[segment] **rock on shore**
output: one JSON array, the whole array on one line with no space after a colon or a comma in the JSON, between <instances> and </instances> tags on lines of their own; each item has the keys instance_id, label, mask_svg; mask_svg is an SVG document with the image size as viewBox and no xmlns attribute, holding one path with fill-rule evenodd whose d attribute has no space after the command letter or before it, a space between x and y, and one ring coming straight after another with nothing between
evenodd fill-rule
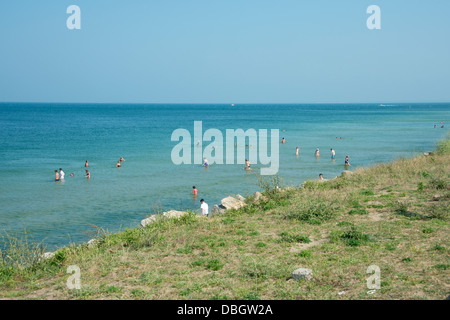
<instances>
[{"instance_id":1,"label":"rock on shore","mask_svg":"<svg viewBox=\"0 0 450 320\"><path fill-rule=\"evenodd\" d=\"M153 215L148 218L142 220L141 222L141 226L144 227L151 223L155 222L158 218L158 217L173 218L178 218L188 213L184 211L169 210L171 211L164 212L163 214L159 215Z\"/></svg>"},{"instance_id":2,"label":"rock on shore","mask_svg":"<svg viewBox=\"0 0 450 320\"><path fill-rule=\"evenodd\" d=\"M313 274L311 269L304 268L300 268L295 270L294 270L292 274L292 278L297 281L308 280L312 279L312 274Z\"/></svg>"},{"instance_id":3,"label":"rock on shore","mask_svg":"<svg viewBox=\"0 0 450 320\"><path fill-rule=\"evenodd\" d=\"M245 206L245 202L243 200L229 196L230 197L225 198L221 200L221 204L224 208L228 210L231 209L238 209L244 206ZM242 195L241 197L243 198ZM239 194L238 196L240 196Z\"/></svg>"},{"instance_id":4,"label":"rock on shore","mask_svg":"<svg viewBox=\"0 0 450 320\"><path fill-rule=\"evenodd\" d=\"M226 208L224 206L220 205L214 205L212 209L211 210L211 214L222 214L226 212Z\"/></svg>"}]
</instances>

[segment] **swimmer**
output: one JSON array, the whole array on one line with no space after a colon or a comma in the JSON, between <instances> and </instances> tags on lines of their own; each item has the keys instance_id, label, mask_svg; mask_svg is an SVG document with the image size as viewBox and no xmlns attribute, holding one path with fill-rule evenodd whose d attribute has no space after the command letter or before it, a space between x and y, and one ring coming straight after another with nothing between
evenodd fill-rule
<instances>
[{"instance_id":1,"label":"swimmer","mask_svg":"<svg viewBox=\"0 0 450 320\"><path fill-rule=\"evenodd\" d=\"M299 156L299 147L296 147L296 156Z\"/></svg>"},{"instance_id":2,"label":"swimmer","mask_svg":"<svg viewBox=\"0 0 450 320\"><path fill-rule=\"evenodd\" d=\"M315 156L318 157L320 156L320 152L318 147L315 152Z\"/></svg>"},{"instance_id":3,"label":"swimmer","mask_svg":"<svg viewBox=\"0 0 450 320\"><path fill-rule=\"evenodd\" d=\"M207 167L209 164L208 165L208 161L205 157L203 160L203 166Z\"/></svg>"},{"instance_id":4,"label":"swimmer","mask_svg":"<svg viewBox=\"0 0 450 320\"><path fill-rule=\"evenodd\" d=\"M121 165L120 160L119 160L116 165L116 167L119 167L117 168L121 167Z\"/></svg>"},{"instance_id":5,"label":"swimmer","mask_svg":"<svg viewBox=\"0 0 450 320\"><path fill-rule=\"evenodd\" d=\"M198 194L198 191L194 185L193 188L193 194L195 198Z\"/></svg>"},{"instance_id":6,"label":"swimmer","mask_svg":"<svg viewBox=\"0 0 450 320\"><path fill-rule=\"evenodd\" d=\"M248 159L245 159L246 163L246 167L243 169L248 170L250 169L250 163Z\"/></svg>"},{"instance_id":7,"label":"swimmer","mask_svg":"<svg viewBox=\"0 0 450 320\"><path fill-rule=\"evenodd\" d=\"M347 155L345 159L345 166L351 166L349 162L349 156Z\"/></svg>"},{"instance_id":8,"label":"swimmer","mask_svg":"<svg viewBox=\"0 0 450 320\"><path fill-rule=\"evenodd\" d=\"M90 171L89 173L88 169L84 170L86 171L85 175L89 180L90 178Z\"/></svg>"},{"instance_id":9,"label":"swimmer","mask_svg":"<svg viewBox=\"0 0 450 320\"><path fill-rule=\"evenodd\" d=\"M325 180L323 179L323 175L321 172L319 175L319 180L321 181Z\"/></svg>"},{"instance_id":10,"label":"swimmer","mask_svg":"<svg viewBox=\"0 0 450 320\"><path fill-rule=\"evenodd\" d=\"M71 173L70 176L73 177L74 177L74 173Z\"/></svg>"},{"instance_id":11,"label":"swimmer","mask_svg":"<svg viewBox=\"0 0 450 320\"><path fill-rule=\"evenodd\" d=\"M282 144L286 143L285 142L285 138L283 137L281 141Z\"/></svg>"},{"instance_id":12,"label":"swimmer","mask_svg":"<svg viewBox=\"0 0 450 320\"><path fill-rule=\"evenodd\" d=\"M331 159L335 159L335 152L331 147L330 151L331 149Z\"/></svg>"},{"instance_id":13,"label":"swimmer","mask_svg":"<svg viewBox=\"0 0 450 320\"><path fill-rule=\"evenodd\" d=\"M125 160L122 156L119 161L121 162L125 161Z\"/></svg>"},{"instance_id":14,"label":"swimmer","mask_svg":"<svg viewBox=\"0 0 450 320\"><path fill-rule=\"evenodd\" d=\"M89 167L88 160L86 160L85 165L85 167Z\"/></svg>"},{"instance_id":15,"label":"swimmer","mask_svg":"<svg viewBox=\"0 0 450 320\"><path fill-rule=\"evenodd\" d=\"M60 180L63 180L65 175L64 170L63 172L62 168L59 169Z\"/></svg>"},{"instance_id":16,"label":"swimmer","mask_svg":"<svg viewBox=\"0 0 450 320\"><path fill-rule=\"evenodd\" d=\"M59 170L55 170L55 182L56 182L60 181L60 177L58 171Z\"/></svg>"}]
</instances>

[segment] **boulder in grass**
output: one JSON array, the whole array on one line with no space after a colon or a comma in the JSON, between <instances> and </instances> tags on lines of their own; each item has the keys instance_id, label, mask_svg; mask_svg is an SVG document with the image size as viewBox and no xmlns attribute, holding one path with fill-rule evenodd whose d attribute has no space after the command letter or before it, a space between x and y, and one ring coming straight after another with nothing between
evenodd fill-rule
<instances>
[{"instance_id":1,"label":"boulder in grass","mask_svg":"<svg viewBox=\"0 0 450 320\"><path fill-rule=\"evenodd\" d=\"M171 211L164 212L163 214L159 215L153 215L148 218L144 219L141 221L141 225L142 227L146 227L148 224L153 223L159 218L157 217L174 218L178 218L188 213L184 211L169 210Z\"/></svg>"},{"instance_id":2,"label":"boulder in grass","mask_svg":"<svg viewBox=\"0 0 450 320\"><path fill-rule=\"evenodd\" d=\"M184 211L169 210L171 211L165 212L162 214L164 217L171 218L179 218L184 215L188 213Z\"/></svg>"},{"instance_id":3,"label":"boulder in grass","mask_svg":"<svg viewBox=\"0 0 450 320\"><path fill-rule=\"evenodd\" d=\"M221 205L227 209L227 210L232 209L238 209L244 206L246 206L245 205L244 201L228 196L230 197L225 198L221 200Z\"/></svg>"},{"instance_id":4,"label":"boulder in grass","mask_svg":"<svg viewBox=\"0 0 450 320\"><path fill-rule=\"evenodd\" d=\"M87 242L87 246L90 248L95 247L97 245L98 241L97 239L92 239Z\"/></svg>"},{"instance_id":5,"label":"boulder in grass","mask_svg":"<svg viewBox=\"0 0 450 320\"><path fill-rule=\"evenodd\" d=\"M236 199L243 201L245 201L245 198L239 194L237 194L236 197Z\"/></svg>"},{"instance_id":6,"label":"boulder in grass","mask_svg":"<svg viewBox=\"0 0 450 320\"><path fill-rule=\"evenodd\" d=\"M341 175L342 176L347 176L353 174L353 172L351 171L345 170L347 171L343 171Z\"/></svg>"},{"instance_id":7,"label":"boulder in grass","mask_svg":"<svg viewBox=\"0 0 450 320\"><path fill-rule=\"evenodd\" d=\"M262 195L260 192L255 192L254 195L254 200L257 201L261 199Z\"/></svg>"},{"instance_id":8,"label":"boulder in grass","mask_svg":"<svg viewBox=\"0 0 450 320\"><path fill-rule=\"evenodd\" d=\"M214 205L212 209L211 210L211 214L222 214L226 212L226 208L224 206L220 205Z\"/></svg>"},{"instance_id":9,"label":"boulder in grass","mask_svg":"<svg viewBox=\"0 0 450 320\"><path fill-rule=\"evenodd\" d=\"M300 268L293 271L292 276L293 279L297 281L310 280L312 279L312 276L313 274L311 269L304 268Z\"/></svg>"},{"instance_id":10,"label":"boulder in grass","mask_svg":"<svg viewBox=\"0 0 450 320\"><path fill-rule=\"evenodd\" d=\"M43 254L43 258L45 259L49 259L55 256L55 252L47 252Z\"/></svg>"},{"instance_id":11,"label":"boulder in grass","mask_svg":"<svg viewBox=\"0 0 450 320\"><path fill-rule=\"evenodd\" d=\"M146 227L147 225L156 221L156 216L154 215L142 220L140 224L141 224L142 227Z\"/></svg>"}]
</instances>

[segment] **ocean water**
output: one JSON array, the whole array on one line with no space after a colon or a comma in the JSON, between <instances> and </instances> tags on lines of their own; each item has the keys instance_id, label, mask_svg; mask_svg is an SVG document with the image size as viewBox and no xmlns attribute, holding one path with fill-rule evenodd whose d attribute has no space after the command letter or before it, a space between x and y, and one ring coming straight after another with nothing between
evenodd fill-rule
<instances>
[{"instance_id":1,"label":"ocean water","mask_svg":"<svg viewBox=\"0 0 450 320\"><path fill-rule=\"evenodd\" d=\"M179 127L191 131L193 151L197 142L193 139L194 121L202 121L204 131L210 128L220 129L225 137L225 129L280 129L280 138L285 137L286 143L279 146L280 173L286 184L299 185L307 179L316 179L321 172L325 178L333 178L344 170L344 155L349 155L352 170L358 167L390 161L403 156L409 157L433 149L437 141L445 137L450 116L450 104L327 104L299 105L291 104L277 105L251 104L221 105L193 104L173 105L151 104L40 104L0 103L0 232L19 234L26 230L37 241L43 241L50 248L89 240L93 225L115 232L130 227L135 227L156 208L183 210L200 208L199 199L204 198L211 207L229 194L247 195L259 190L255 176L243 169L243 164L213 165L206 169L198 164L174 165L171 159L171 150L178 143L171 141L172 132ZM54 183L54 170L62 167L66 174L65 181ZM89 159L91 180L84 178L84 162ZM336 161L330 160L330 147L336 150ZM121 168L114 167L121 156L126 160ZM193 184L199 191L198 199L192 197ZM313 153L317 147L321 150L321 157L317 160ZM299 157L294 156L297 145L301 148ZM252 163L255 169L262 166ZM441 129L441 120L446 127Z\"/></svg>"}]
</instances>

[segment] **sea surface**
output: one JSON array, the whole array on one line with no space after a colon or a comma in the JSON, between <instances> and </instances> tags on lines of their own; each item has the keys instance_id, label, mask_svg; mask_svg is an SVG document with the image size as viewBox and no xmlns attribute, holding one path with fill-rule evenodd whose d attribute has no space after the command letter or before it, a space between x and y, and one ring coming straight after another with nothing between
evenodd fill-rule
<instances>
[{"instance_id":1,"label":"sea surface","mask_svg":"<svg viewBox=\"0 0 450 320\"><path fill-rule=\"evenodd\" d=\"M190 143L194 152L197 143L194 139L194 121L202 121L203 131L214 128L223 132L225 154L226 129L278 129L280 138L286 138L286 143L279 145L279 174L287 185L296 186L309 179L317 179L319 173L323 173L325 179L336 177L344 170L344 159L348 154L352 169L416 155L434 149L437 141L445 137L450 119L450 104L249 104L181 104L175 105L153 104L48 104L0 103L0 233L18 234L29 233L36 241L45 243L51 249L68 244L87 241L92 237L93 225L112 232L138 226L142 219L159 210L199 210L199 199L204 198L211 208L227 195L234 194L249 195L259 190L255 175L244 170L242 164L215 164L206 169L199 164L174 165L171 158L172 149L179 143L170 140L173 132L177 128L187 129L192 136ZM66 174L63 182L54 182L54 170L62 167ZM84 178L85 160L89 160L91 179ZM191 196L194 184L200 192L196 200ZM115 168L119 157L126 159L121 168ZM330 160L330 147L336 150L336 160ZM262 165L252 162L252 167L257 173ZM318 159L313 155L317 147L322 154ZM299 157L294 154L297 146L301 148ZM211 142L203 142L204 148Z\"/></svg>"}]
</instances>

